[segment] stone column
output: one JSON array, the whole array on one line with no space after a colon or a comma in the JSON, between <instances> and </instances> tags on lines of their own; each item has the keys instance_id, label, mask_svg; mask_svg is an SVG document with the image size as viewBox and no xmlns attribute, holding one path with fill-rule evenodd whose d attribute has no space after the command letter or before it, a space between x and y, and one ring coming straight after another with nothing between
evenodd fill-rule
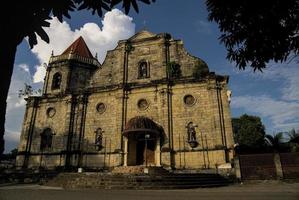
<instances>
[{"instance_id":1,"label":"stone column","mask_svg":"<svg viewBox=\"0 0 299 200\"><path fill-rule=\"evenodd\" d=\"M283 179L283 172L281 164L280 157L279 153L275 153L274 156L274 161L276 169L277 178L279 179Z\"/></svg>"},{"instance_id":2,"label":"stone column","mask_svg":"<svg viewBox=\"0 0 299 200\"><path fill-rule=\"evenodd\" d=\"M241 176L240 161L238 156L237 155L234 159L234 167L235 173L237 180L239 180L240 181L242 177Z\"/></svg>"},{"instance_id":3,"label":"stone column","mask_svg":"<svg viewBox=\"0 0 299 200\"><path fill-rule=\"evenodd\" d=\"M128 150L128 138L126 137L124 137L124 161L123 166L127 166L127 162Z\"/></svg>"},{"instance_id":4,"label":"stone column","mask_svg":"<svg viewBox=\"0 0 299 200\"><path fill-rule=\"evenodd\" d=\"M161 165L161 153L160 148L161 150L160 143L160 138L157 138L157 143L155 152L156 154L155 159L156 157L156 166L160 167Z\"/></svg>"}]
</instances>

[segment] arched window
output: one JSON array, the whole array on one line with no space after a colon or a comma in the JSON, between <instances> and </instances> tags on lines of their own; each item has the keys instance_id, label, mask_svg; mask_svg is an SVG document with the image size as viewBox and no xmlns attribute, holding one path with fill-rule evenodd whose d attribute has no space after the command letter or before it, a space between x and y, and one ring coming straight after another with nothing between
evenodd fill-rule
<instances>
[{"instance_id":1,"label":"arched window","mask_svg":"<svg viewBox=\"0 0 299 200\"><path fill-rule=\"evenodd\" d=\"M50 128L46 128L41 134L41 137L40 150L50 149L52 145L53 132Z\"/></svg>"},{"instance_id":2,"label":"arched window","mask_svg":"<svg viewBox=\"0 0 299 200\"><path fill-rule=\"evenodd\" d=\"M139 63L138 74L138 78L148 78L149 76L149 67L147 62L146 61L142 61Z\"/></svg>"},{"instance_id":3,"label":"arched window","mask_svg":"<svg viewBox=\"0 0 299 200\"><path fill-rule=\"evenodd\" d=\"M99 128L94 132L96 133L95 136L95 146L97 151L100 151L103 147L103 133L104 131L100 128Z\"/></svg>"},{"instance_id":4,"label":"arched window","mask_svg":"<svg viewBox=\"0 0 299 200\"><path fill-rule=\"evenodd\" d=\"M59 89L61 85L62 76L61 75L58 71L57 74L56 72L53 76L52 83L52 89Z\"/></svg>"}]
</instances>

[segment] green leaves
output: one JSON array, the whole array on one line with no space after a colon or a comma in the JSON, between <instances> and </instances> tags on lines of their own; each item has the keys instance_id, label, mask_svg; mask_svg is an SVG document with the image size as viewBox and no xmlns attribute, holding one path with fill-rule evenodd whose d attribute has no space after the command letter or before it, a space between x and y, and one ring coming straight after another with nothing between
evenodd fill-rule
<instances>
[{"instance_id":1,"label":"green leaves","mask_svg":"<svg viewBox=\"0 0 299 200\"><path fill-rule=\"evenodd\" d=\"M237 143L242 146L248 146L246 147L256 148L260 147L264 145L265 129L264 125L262 123L260 118L256 116L250 116L245 114L238 118L234 118L232 119L233 131L235 143Z\"/></svg>"},{"instance_id":2,"label":"green leaves","mask_svg":"<svg viewBox=\"0 0 299 200\"><path fill-rule=\"evenodd\" d=\"M17 14L13 15L9 15L9 21L4 26L4 31L8 32L10 31L14 33L18 44L23 40L23 38L28 36L28 41L31 48L33 48L37 43L37 35L43 40L49 44L49 37L42 27L49 27L50 23L47 21L53 17L57 17L60 22L63 22L63 17L71 18L70 13L76 10L80 10L84 9L91 10L93 14L97 13L101 18L103 15L103 10L110 11L113 7L122 2L127 15L129 12L132 5L136 12L140 12L139 11L137 0L27 0L18 2L13 1L7 2L6 8L7 7ZM155 2L155 0L138 0L146 4L150 4L151 2ZM1 13L2 18L5 19L7 18L7 14Z\"/></svg>"},{"instance_id":3,"label":"green leaves","mask_svg":"<svg viewBox=\"0 0 299 200\"><path fill-rule=\"evenodd\" d=\"M123 8L125 9L125 13L128 14L130 10L131 6L132 6L137 13L139 13L139 10L138 5L136 0L111 0L111 8L118 4L122 1L123 1L122 9ZM150 0L137 0L140 1L146 4L150 4L151 2ZM154 2L156 1L154 0L151 1Z\"/></svg>"},{"instance_id":4,"label":"green leaves","mask_svg":"<svg viewBox=\"0 0 299 200\"><path fill-rule=\"evenodd\" d=\"M267 144L274 147L278 147L282 142L283 144L283 132L279 132L279 133L272 135L268 135L270 134L265 135L265 137Z\"/></svg>"},{"instance_id":5,"label":"green leaves","mask_svg":"<svg viewBox=\"0 0 299 200\"><path fill-rule=\"evenodd\" d=\"M181 76L181 72L180 65L173 61L168 63L167 64L167 69L168 77L171 78L180 78Z\"/></svg>"},{"instance_id":6,"label":"green leaves","mask_svg":"<svg viewBox=\"0 0 299 200\"><path fill-rule=\"evenodd\" d=\"M284 62L292 55L298 58L299 52L299 22L299 1L295 0L279 1L281 0L270 1L254 1L246 0L234 1L230 0L226 1L211 0L207 0L206 3L209 14L209 20L218 23L219 28L222 33L219 39L225 46L227 50L227 59L236 63L237 67L240 69L244 69L248 66L252 67L253 69L262 71L266 66L266 64L272 60L276 62Z\"/></svg>"},{"instance_id":7,"label":"green leaves","mask_svg":"<svg viewBox=\"0 0 299 200\"><path fill-rule=\"evenodd\" d=\"M53 16L57 17L60 22L64 21L63 20L63 16L70 18L69 11L74 11L76 7L73 0L62 0L64 1L58 0L52 0L52 2L47 4L48 8L51 8L53 15Z\"/></svg>"},{"instance_id":8,"label":"green leaves","mask_svg":"<svg viewBox=\"0 0 299 200\"><path fill-rule=\"evenodd\" d=\"M24 83L24 89L19 90L18 95L19 99L20 98L26 97L34 95L40 96L42 92L42 90L41 89L35 90L33 90L31 85Z\"/></svg>"},{"instance_id":9,"label":"green leaves","mask_svg":"<svg viewBox=\"0 0 299 200\"><path fill-rule=\"evenodd\" d=\"M41 38L43 40L48 43L49 43L49 38L47 34L43 29L44 28L38 27L37 26L36 32Z\"/></svg>"},{"instance_id":10,"label":"green leaves","mask_svg":"<svg viewBox=\"0 0 299 200\"><path fill-rule=\"evenodd\" d=\"M109 5L111 4L110 0L78 0L76 1L79 5L78 10L86 9L89 10L91 9L92 10L92 14L96 14L95 13L96 10L98 14L101 18L103 14L102 8L103 9L107 11L110 11L111 9Z\"/></svg>"},{"instance_id":11,"label":"green leaves","mask_svg":"<svg viewBox=\"0 0 299 200\"><path fill-rule=\"evenodd\" d=\"M198 61L195 66L193 70L193 77L197 79L200 79L206 76L209 72L209 70L206 63Z\"/></svg>"}]
</instances>

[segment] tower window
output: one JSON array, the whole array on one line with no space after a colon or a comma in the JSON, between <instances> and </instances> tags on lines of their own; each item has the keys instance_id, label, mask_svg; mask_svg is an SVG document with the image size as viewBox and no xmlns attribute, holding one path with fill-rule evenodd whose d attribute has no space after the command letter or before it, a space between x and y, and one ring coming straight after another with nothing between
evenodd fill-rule
<instances>
[{"instance_id":1,"label":"tower window","mask_svg":"<svg viewBox=\"0 0 299 200\"><path fill-rule=\"evenodd\" d=\"M62 75L58 72L54 74L52 81L52 89L59 89L61 85L62 76L60 76Z\"/></svg>"},{"instance_id":2,"label":"tower window","mask_svg":"<svg viewBox=\"0 0 299 200\"><path fill-rule=\"evenodd\" d=\"M149 67L147 62L146 61L142 61L139 63L138 74L138 78L148 78L149 76Z\"/></svg>"},{"instance_id":3,"label":"tower window","mask_svg":"<svg viewBox=\"0 0 299 200\"><path fill-rule=\"evenodd\" d=\"M54 135L51 129L50 128L46 128L41 134L41 137L40 150L50 149L52 145L52 143L53 135Z\"/></svg>"}]
</instances>

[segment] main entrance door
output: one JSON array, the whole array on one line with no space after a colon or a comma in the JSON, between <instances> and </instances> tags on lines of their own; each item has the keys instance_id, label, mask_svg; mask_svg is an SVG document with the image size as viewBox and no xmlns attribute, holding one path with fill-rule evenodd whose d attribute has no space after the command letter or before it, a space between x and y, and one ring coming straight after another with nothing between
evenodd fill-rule
<instances>
[{"instance_id":1,"label":"main entrance door","mask_svg":"<svg viewBox=\"0 0 299 200\"><path fill-rule=\"evenodd\" d=\"M141 134L137 135L140 136L136 138L130 137L129 138L128 158L130 161L130 165L148 165L150 166L155 165L155 156L156 142L156 138L150 138L146 139L143 137L139 137L146 135L141 133ZM136 159L134 159L134 154L136 155ZM133 145L136 145L136 148L133 147ZM135 139L135 143L134 141L131 141ZM136 149L135 153L134 150L134 149Z\"/></svg>"},{"instance_id":2,"label":"main entrance door","mask_svg":"<svg viewBox=\"0 0 299 200\"><path fill-rule=\"evenodd\" d=\"M126 127L123 133L125 137L125 165L133 166L137 165L152 166L160 166L160 143L164 138L163 134L163 129L158 125L150 119L145 117L139 116L131 119L126 125Z\"/></svg>"}]
</instances>

